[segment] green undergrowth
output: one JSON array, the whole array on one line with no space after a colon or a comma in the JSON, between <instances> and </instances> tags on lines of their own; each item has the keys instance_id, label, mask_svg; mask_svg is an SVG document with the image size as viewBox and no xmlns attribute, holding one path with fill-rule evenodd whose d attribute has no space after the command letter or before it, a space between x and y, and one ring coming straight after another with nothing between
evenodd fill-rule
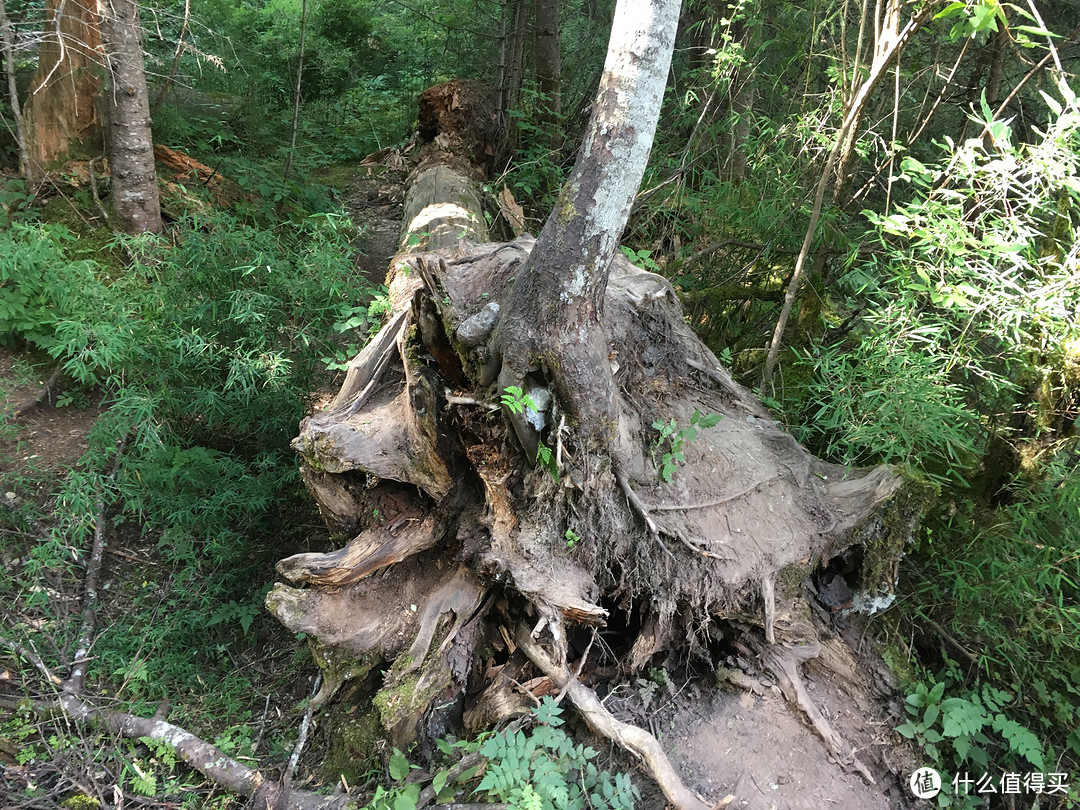
<instances>
[{"instance_id":1,"label":"green undergrowth","mask_svg":"<svg viewBox=\"0 0 1080 810\"><path fill-rule=\"evenodd\" d=\"M1020 479L1009 489L1009 502L979 514L965 506L928 525L910 584L911 624L934 639L924 677L910 694L935 696L933 700L909 697L911 721L899 730L918 742L930 760L950 770L1008 772L1077 773L1080 768L1080 479L1075 472L1080 450L1075 440L1061 445L1034 480ZM1066 806L1080 805L1074 776Z\"/></svg>"},{"instance_id":2,"label":"green undergrowth","mask_svg":"<svg viewBox=\"0 0 1080 810\"><path fill-rule=\"evenodd\" d=\"M551 698L545 696L533 710L529 729L514 727L470 741L438 740L438 747L447 764L436 771L430 782L439 803L471 801L496 804L514 810L632 810L640 794L626 773L610 773L597 765L598 751L574 741L564 728L563 709ZM392 780L390 785L377 787L371 800L362 810L415 810L421 786L408 778L414 767L405 755L396 749L388 762L387 770ZM480 754L478 764L463 771L453 768L465 755Z\"/></svg>"},{"instance_id":3,"label":"green undergrowth","mask_svg":"<svg viewBox=\"0 0 1080 810\"><path fill-rule=\"evenodd\" d=\"M110 538L98 603L99 622L88 672L87 691L111 696L121 708L152 715L162 700L170 701L169 719L203 734L229 754L253 754L267 694L302 696L291 691L298 664L309 660L299 641L264 614L262 597L274 577L273 563L326 535L299 479L298 464L289 444L328 365L363 340L369 303L379 294L353 268L351 244L358 230L340 214L316 214L276 230L251 224L230 212L186 216L165 237L115 237L110 249L128 259L119 272L89 258L71 258L79 242L65 226L17 222L0 233L0 335L13 348L62 368L62 401L92 403L102 411L88 436L88 449L72 471L44 473L13 457L5 460L0 504L0 599L11 608L1 633L19 643L32 645L48 665L65 675L77 626L83 571L99 512L106 515ZM167 770L149 764L154 755L142 748L126 759L131 780ZM51 743L48 734L27 736L25 756L49 758L64 734ZM0 728L4 739L32 725L28 719ZM267 737L260 755L278 755ZM138 794L149 782L122 782Z\"/></svg>"}]
</instances>

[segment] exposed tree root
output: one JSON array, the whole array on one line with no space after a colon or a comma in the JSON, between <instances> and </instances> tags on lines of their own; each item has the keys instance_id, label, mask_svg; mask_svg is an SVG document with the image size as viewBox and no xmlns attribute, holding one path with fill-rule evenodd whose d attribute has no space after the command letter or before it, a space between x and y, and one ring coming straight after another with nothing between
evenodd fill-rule
<instances>
[{"instance_id":1,"label":"exposed tree root","mask_svg":"<svg viewBox=\"0 0 1080 810\"><path fill-rule=\"evenodd\" d=\"M357 581L382 568L410 557L433 546L441 539L445 526L430 516L426 517L414 514L397 517L390 526L366 530L340 550L323 554L313 553L298 554L280 561L277 565L278 572L291 581L325 585L346 585Z\"/></svg>"},{"instance_id":2,"label":"exposed tree root","mask_svg":"<svg viewBox=\"0 0 1080 810\"><path fill-rule=\"evenodd\" d=\"M764 663L777 678L785 698L804 712L815 730L838 761L851 766L870 784L875 784L875 780L851 748L831 726L809 696L798 671L798 665L818 656L821 649L817 643L792 646L770 645L762 655Z\"/></svg>"},{"instance_id":3,"label":"exposed tree root","mask_svg":"<svg viewBox=\"0 0 1080 810\"><path fill-rule=\"evenodd\" d=\"M352 363L341 391L327 410L304 421L294 446L303 457L304 478L331 525L356 539L335 553L289 557L278 570L306 588L275 586L266 603L286 626L314 637L330 694L345 678L385 671L374 699L395 741L448 730L498 724L528 708L523 694L534 685L524 653L544 674L553 693L563 689L594 728L640 755L676 806L701 810L708 805L684 788L652 736L614 720L566 666L566 633L604 626L612 614L638 634L631 650L620 650L623 672L637 673L664 649L707 659L717 616L756 616L770 642L785 628L776 613L817 567L856 543L871 550L865 589L886 592L912 523L882 519L902 482L892 469L851 470L815 459L732 377L689 329L670 282L616 255L594 300L572 305L547 273L536 274L538 241L524 234L504 246L465 242L486 239L483 212L459 153L438 156L438 143L426 146L406 200L408 225L388 279L391 319ZM403 504L387 526L370 527L370 499L390 491ZM695 412L723 417L708 429L696 428ZM679 462L675 474L659 475L663 454ZM546 627L555 642L547 653L534 641ZM519 623L533 628L523 643L510 636ZM797 702L798 673L786 677ZM649 426L658 421L672 429L659 435ZM825 735L838 757L844 746Z\"/></svg>"},{"instance_id":4,"label":"exposed tree root","mask_svg":"<svg viewBox=\"0 0 1080 810\"><path fill-rule=\"evenodd\" d=\"M549 677L570 699L577 710L595 732L612 740L642 761L668 800L679 810L709 810L710 804L684 786L656 739L648 732L614 718L603 705L594 691L578 681L565 663L565 647L560 634L554 635L558 663L549 656L527 629L519 625L516 640L518 645L535 665Z\"/></svg>"}]
</instances>

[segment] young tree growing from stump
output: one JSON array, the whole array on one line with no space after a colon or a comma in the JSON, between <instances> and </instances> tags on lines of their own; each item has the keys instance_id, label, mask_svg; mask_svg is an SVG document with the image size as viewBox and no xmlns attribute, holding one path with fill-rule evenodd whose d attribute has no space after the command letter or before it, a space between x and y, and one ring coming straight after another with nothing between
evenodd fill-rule
<instances>
[{"instance_id":1,"label":"young tree growing from stump","mask_svg":"<svg viewBox=\"0 0 1080 810\"><path fill-rule=\"evenodd\" d=\"M709 805L683 786L652 736L613 718L580 678L593 648L587 638L617 610L630 631L618 663L626 674L641 671L663 650L687 660L710 660L709 646L734 627L806 713L835 755L871 777L806 698L796 667L817 653L817 633L801 608L804 583L816 567L856 544L868 550L856 589L869 601L892 588L901 549L919 515L897 493L900 481L890 469L848 470L816 460L721 368L715 356L689 331L669 281L632 265L615 251L651 148L679 15L679 0L619 1L593 116L578 161L538 239L523 235L511 243L490 245L468 155L484 155L465 123L476 90L462 81L431 88L422 98L420 119L443 131L422 149L406 200L407 229L390 276L391 319L350 365L342 389L324 411L305 420L294 445L304 458L303 475L331 528L355 538L335 553L293 555L277 568L293 585L275 585L266 606L290 629L308 634L326 680L314 703L324 703L348 679L367 684L393 744L425 743L461 726L476 731L528 708L519 688L532 675L571 700L592 727L642 758L673 806L698 810ZM472 114L481 132L495 104ZM424 106L440 101L438 116Z\"/></svg>"}]
</instances>

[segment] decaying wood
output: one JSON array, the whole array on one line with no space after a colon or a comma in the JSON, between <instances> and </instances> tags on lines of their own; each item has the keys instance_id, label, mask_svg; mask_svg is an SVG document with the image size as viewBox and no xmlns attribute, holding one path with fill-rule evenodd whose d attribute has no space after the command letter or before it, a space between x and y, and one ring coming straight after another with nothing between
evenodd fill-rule
<instances>
[{"instance_id":1,"label":"decaying wood","mask_svg":"<svg viewBox=\"0 0 1080 810\"><path fill-rule=\"evenodd\" d=\"M402 247L388 278L391 314L384 328L351 363L341 391L326 410L305 420L294 446L302 455L305 480L333 528L356 538L343 549L323 555L297 555L280 563L282 575L307 587L275 586L266 604L288 627L316 639L330 694L347 679L387 670L375 700L396 744L445 723L451 705L472 729L504 720L527 708L537 688L562 688L594 728L636 751L678 807L709 806L684 788L652 736L614 720L565 664L567 628L603 626L619 603L638 605L639 636L623 658L625 671L638 672L663 650L699 650L717 617L748 616L778 651L787 637L777 605L802 598L791 586L856 542L890 550L903 548L912 520L878 519L894 502L901 480L889 467L854 471L815 459L728 373L688 327L669 281L615 257L599 307L604 366L611 371L614 424L582 424L587 412L573 409L546 371L565 359L557 351L532 360L519 379L528 406L504 408L502 340L534 324L517 323L507 332L508 304L536 241L525 233L507 244L481 244L487 237L480 198L459 153L440 156L438 142L426 145L408 193ZM724 417L683 445L684 460L670 481L661 481L655 419L687 428L695 411ZM370 526L370 498L387 490L403 501L383 526ZM798 701L801 682L790 655L776 652L779 675ZM884 563L866 589L889 589L895 570ZM522 653L548 678L548 686L531 681ZM608 434L617 452L597 454L595 437ZM532 629L524 643L506 630L521 623ZM830 735L822 735L839 756L851 754ZM561 653L551 657L536 640ZM489 660L472 660L480 648Z\"/></svg>"},{"instance_id":2,"label":"decaying wood","mask_svg":"<svg viewBox=\"0 0 1080 810\"><path fill-rule=\"evenodd\" d=\"M277 571L289 581L325 585L348 585L380 569L432 547L441 538L443 526L430 516L423 518L414 515L399 517L392 526L366 530L344 547L334 552L322 554L310 553L294 555L277 563Z\"/></svg>"},{"instance_id":3,"label":"decaying wood","mask_svg":"<svg viewBox=\"0 0 1080 810\"><path fill-rule=\"evenodd\" d=\"M156 161L175 173L173 179L178 181L189 180L197 180L205 185L217 182L221 179L216 170L179 151L170 148L161 144L154 144L153 153Z\"/></svg>"}]
</instances>

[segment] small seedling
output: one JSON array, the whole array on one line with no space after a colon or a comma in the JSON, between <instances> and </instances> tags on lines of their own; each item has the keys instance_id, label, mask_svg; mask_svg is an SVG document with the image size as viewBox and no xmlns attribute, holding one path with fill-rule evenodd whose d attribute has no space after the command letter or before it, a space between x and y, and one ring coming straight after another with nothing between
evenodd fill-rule
<instances>
[{"instance_id":1,"label":"small seedling","mask_svg":"<svg viewBox=\"0 0 1080 810\"><path fill-rule=\"evenodd\" d=\"M652 427L659 431L659 436L653 446L654 453L659 453L667 443L669 449L660 457L660 477L665 484L671 481L679 463L685 463L684 447L697 438L698 430L713 427L721 420L722 415L716 414L704 415L695 409L688 427L680 429L674 417L667 421L657 420L652 423Z\"/></svg>"},{"instance_id":2,"label":"small seedling","mask_svg":"<svg viewBox=\"0 0 1080 810\"><path fill-rule=\"evenodd\" d=\"M519 415L524 413L527 407L535 411L540 411L530 394L526 393L520 386L509 386L505 388L501 398L502 405L515 414Z\"/></svg>"}]
</instances>

